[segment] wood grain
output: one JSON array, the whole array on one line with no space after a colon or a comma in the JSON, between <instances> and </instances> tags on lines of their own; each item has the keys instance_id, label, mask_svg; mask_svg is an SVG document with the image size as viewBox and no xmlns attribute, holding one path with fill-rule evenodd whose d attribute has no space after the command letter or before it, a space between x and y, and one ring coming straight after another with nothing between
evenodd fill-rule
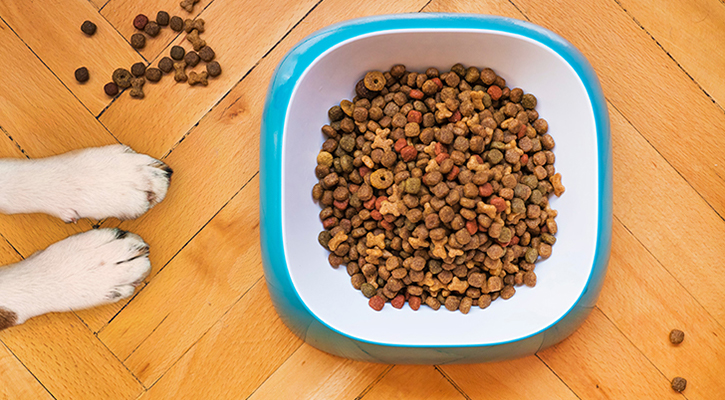
<instances>
[{"instance_id":1,"label":"wood grain","mask_svg":"<svg viewBox=\"0 0 725 400\"><path fill-rule=\"evenodd\" d=\"M97 11L91 3L85 0L66 0L30 2L20 2L5 0L0 2L0 16L41 60L58 80L94 115L98 115L112 100L104 93L103 86L111 80L111 75L115 69L121 67L130 69L131 65L143 60L138 54ZM89 71L89 80L81 85L76 81L74 71L84 65ZM87 36L79 29L86 19L96 24L97 30L93 36Z\"/></svg>"},{"instance_id":2,"label":"wood grain","mask_svg":"<svg viewBox=\"0 0 725 400\"><path fill-rule=\"evenodd\" d=\"M387 365L357 362L333 356L318 350L304 343L282 366L249 397L250 400L277 399L298 399L319 400L348 399L365 390L367 386L374 382L391 367Z\"/></svg>"},{"instance_id":3,"label":"wood grain","mask_svg":"<svg viewBox=\"0 0 725 400\"><path fill-rule=\"evenodd\" d=\"M465 397L441 374L432 366L396 365L369 391L360 398L365 400L384 399L401 399L405 398L423 400L465 399Z\"/></svg>"},{"instance_id":4,"label":"wood grain","mask_svg":"<svg viewBox=\"0 0 725 400\"><path fill-rule=\"evenodd\" d=\"M12 383L0 385L0 400L31 399L47 399L49 400L53 398L23 365L18 359L14 357L6 347L0 343L0 376L2 376L4 382L8 382ZM0 250L2 250L2 245L0 245Z\"/></svg>"}]
</instances>

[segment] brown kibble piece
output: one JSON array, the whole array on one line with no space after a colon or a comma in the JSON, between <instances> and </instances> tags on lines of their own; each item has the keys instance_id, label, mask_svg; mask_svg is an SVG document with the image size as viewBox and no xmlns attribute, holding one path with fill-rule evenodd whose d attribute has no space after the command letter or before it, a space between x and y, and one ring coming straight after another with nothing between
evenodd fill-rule
<instances>
[{"instance_id":1,"label":"brown kibble piece","mask_svg":"<svg viewBox=\"0 0 725 400\"><path fill-rule=\"evenodd\" d=\"M199 62L200 61L200 57L198 53L193 51L189 51L191 52L187 52L183 59L189 67L195 67Z\"/></svg>"},{"instance_id":2,"label":"brown kibble piece","mask_svg":"<svg viewBox=\"0 0 725 400\"><path fill-rule=\"evenodd\" d=\"M131 68L131 72L135 77L139 77L144 75L146 71L146 66L145 64L141 62L136 62L138 63L133 64Z\"/></svg>"},{"instance_id":3,"label":"brown kibble piece","mask_svg":"<svg viewBox=\"0 0 725 400\"><path fill-rule=\"evenodd\" d=\"M181 46L176 45L171 47L170 54L171 58L178 61L183 59L185 55L185 49Z\"/></svg>"},{"instance_id":4,"label":"brown kibble piece","mask_svg":"<svg viewBox=\"0 0 725 400\"><path fill-rule=\"evenodd\" d=\"M205 20L200 18L195 20L189 19L184 20L184 24L183 22L184 28L182 29L188 33L195 29L198 30L199 33L203 33L205 30Z\"/></svg>"},{"instance_id":5,"label":"brown kibble piece","mask_svg":"<svg viewBox=\"0 0 725 400\"><path fill-rule=\"evenodd\" d=\"M175 16L171 18L169 22L169 26L173 31L178 32L182 31L184 27L184 23L183 19L177 16Z\"/></svg>"},{"instance_id":6,"label":"brown kibble piece","mask_svg":"<svg viewBox=\"0 0 725 400\"><path fill-rule=\"evenodd\" d=\"M174 79L178 82L183 82L187 81L188 78L185 72L186 64L183 60L174 63L173 66L175 73Z\"/></svg>"},{"instance_id":7,"label":"brown kibble piece","mask_svg":"<svg viewBox=\"0 0 725 400\"><path fill-rule=\"evenodd\" d=\"M671 381L671 386L673 390L679 393L683 392L686 388L687 383L686 379L685 379L681 377L676 377Z\"/></svg>"},{"instance_id":8,"label":"brown kibble piece","mask_svg":"<svg viewBox=\"0 0 725 400\"><path fill-rule=\"evenodd\" d=\"M367 89L373 91L379 91L383 89L386 84L386 80L382 72L378 71L371 71L366 74L364 78L364 84Z\"/></svg>"},{"instance_id":9,"label":"brown kibble piece","mask_svg":"<svg viewBox=\"0 0 725 400\"><path fill-rule=\"evenodd\" d=\"M220 65L217 61L213 61L208 64L207 64L206 68L209 76L214 77L218 76L222 73Z\"/></svg>"},{"instance_id":10,"label":"brown kibble piece","mask_svg":"<svg viewBox=\"0 0 725 400\"><path fill-rule=\"evenodd\" d=\"M143 14L139 14L134 18L133 23L134 27L139 30L143 30L147 24L148 22L148 17Z\"/></svg>"},{"instance_id":11,"label":"brown kibble piece","mask_svg":"<svg viewBox=\"0 0 725 400\"><path fill-rule=\"evenodd\" d=\"M151 67L145 70L145 77L148 81L153 82L157 82L161 79L162 75L162 71L160 69L153 67Z\"/></svg>"},{"instance_id":12,"label":"brown kibble piece","mask_svg":"<svg viewBox=\"0 0 725 400\"><path fill-rule=\"evenodd\" d=\"M163 57L158 63L158 67L161 71L165 73L169 73L173 68L173 61L171 58L167 57Z\"/></svg>"},{"instance_id":13,"label":"brown kibble piece","mask_svg":"<svg viewBox=\"0 0 725 400\"><path fill-rule=\"evenodd\" d=\"M204 40L199 37L199 32L196 30L191 30L193 31L186 36L186 40L190 42L192 45L195 51L198 51L205 46L206 46L206 42Z\"/></svg>"},{"instance_id":14,"label":"brown kibble piece","mask_svg":"<svg viewBox=\"0 0 725 400\"><path fill-rule=\"evenodd\" d=\"M155 22L151 21L146 24L146 25L144 29L144 32L151 37L156 37L160 32L160 26Z\"/></svg>"},{"instance_id":15,"label":"brown kibble piece","mask_svg":"<svg viewBox=\"0 0 725 400\"><path fill-rule=\"evenodd\" d=\"M201 48L198 53L199 56L203 61L208 62L212 61L214 59L215 55L214 51L208 45Z\"/></svg>"},{"instance_id":16,"label":"brown kibble piece","mask_svg":"<svg viewBox=\"0 0 725 400\"><path fill-rule=\"evenodd\" d=\"M132 77L131 73L127 70L122 68L118 68L113 72L112 77L114 83L121 89L125 89L131 86L131 81Z\"/></svg>"},{"instance_id":17,"label":"brown kibble piece","mask_svg":"<svg viewBox=\"0 0 725 400\"><path fill-rule=\"evenodd\" d=\"M685 335L683 331L677 329L673 329L670 333L669 335L669 339L671 343L676 344L676 345L682 343L683 340Z\"/></svg>"},{"instance_id":18,"label":"brown kibble piece","mask_svg":"<svg viewBox=\"0 0 725 400\"><path fill-rule=\"evenodd\" d=\"M189 73L188 80L189 85L193 86L194 85L200 84L204 86L208 86L207 72L204 71L199 73L193 71Z\"/></svg>"},{"instance_id":19,"label":"brown kibble piece","mask_svg":"<svg viewBox=\"0 0 725 400\"><path fill-rule=\"evenodd\" d=\"M170 17L168 13L164 11L158 11L156 18L156 23L160 26L166 26L168 25L170 21Z\"/></svg>"},{"instance_id":20,"label":"brown kibble piece","mask_svg":"<svg viewBox=\"0 0 725 400\"><path fill-rule=\"evenodd\" d=\"M94 35L97 29L97 26L92 22L87 20L86 19L81 26L81 31L87 35L90 36Z\"/></svg>"},{"instance_id":21,"label":"brown kibble piece","mask_svg":"<svg viewBox=\"0 0 725 400\"><path fill-rule=\"evenodd\" d=\"M86 67L81 67L77 69L76 69L74 74L77 81L81 83L88 81L89 77L89 73Z\"/></svg>"},{"instance_id":22,"label":"brown kibble piece","mask_svg":"<svg viewBox=\"0 0 725 400\"><path fill-rule=\"evenodd\" d=\"M193 12L194 5L200 1L201 0L183 0L180 2L180 6L185 10L190 13Z\"/></svg>"},{"instance_id":23,"label":"brown kibble piece","mask_svg":"<svg viewBox=\"0 0 725 400\"><path fill-rule=\"evenodd\" d=\"M139 99L143 99L145 96L143 91L143 87L145 83L145 78L141 77L131 78L131 89L129 93L131 97Z\"/></svg>"},{"instance_id":24,"label":"brown kibble piece","mask_svg":"<svg viewBox=\"0 0 725 400\"><path fill-rule=\"evenodd\" d=\"M108 82L104 87L104 91L108 96L113 97L117 95L119 91L117 84L113 82Z\"/></svg>"},{"instance_id":25,"label":"brown kibble piece","mask_svg":"<svg viewBox=\"0 0 725 400\"><path fill-rule=\"evenodd\" d=\"M146 46L145 45L146 40L144 35L141 33L136 33L131 36L131 44L133 48L137 49L141 49Z\"/></svg>"}]
</instances>

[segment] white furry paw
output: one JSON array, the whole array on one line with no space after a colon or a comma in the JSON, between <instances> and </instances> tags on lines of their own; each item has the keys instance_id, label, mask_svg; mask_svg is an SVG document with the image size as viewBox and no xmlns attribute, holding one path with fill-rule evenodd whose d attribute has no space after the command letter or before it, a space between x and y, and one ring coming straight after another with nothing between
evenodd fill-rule
<instances>
[{"instance_id":1,"label":"white furry paw","mask_svg":"<svg viewBox=\"0 0 725 400\"><path fill-rule=\"evenodd\" d=\"M83 149L44 159L0 163L0 171L11 177L0 192L0 210L9 214L39 212L56 216L67 222L74 222L81 218L101 219L111 217L122 219L136 218L164 199L170 182L172 170L162 162L147 155L136 153L125 145L112 145L103 147Z\"/></svg>"},{"instance_id":2,"label":"white furry paw","mask_svg":"<svg viewBox=\"0 0 725 400\"><path fill-rule=\"evenodd\" d=\"M139 236L119 229L96 229L78 234L54 244L23 261L0 270L0 307L11 311L18 315L18 324L35 316L50 312L59 312L93 307L114 302L132 295L135 289L148 274L151 268L148 256L149 247Z\"/></svg>"}]
</instances>

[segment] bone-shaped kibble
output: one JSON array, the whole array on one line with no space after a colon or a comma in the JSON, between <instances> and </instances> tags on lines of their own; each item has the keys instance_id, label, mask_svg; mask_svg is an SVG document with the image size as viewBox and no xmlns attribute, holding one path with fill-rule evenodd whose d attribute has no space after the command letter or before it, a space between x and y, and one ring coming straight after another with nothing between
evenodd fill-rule
<instances>
[{"instance_id":1,"label":"bone-shaped kibble","mask_svg":"<svg viewBox=\"0 0 725 400\"><path fill-rule=\"evenodd\" d=\"M194 20L190 19L186 19L184 22L184 31L188 33L195 29L199 31L197 32L203 33L205 29L205 21L201 18Z\"/></svg>"},{"instance_id":2,"label":"bone-shaped kibble","mask_svg":"<svg viewBox=\"0 0 725 400\"><path fill-rule=\"evenodd\" d=\"M193 71L189 73L188 80L189 85L193 85L200 84L204 86L208 86L207 72L204 71L199 73Z\"/></svg>"},{"instance_id":3,"label":"bone-shaped kibble","mask_svg":"<svg viewBox=\"0 0 725 400\"><path fill-rule=\"evenodd\" d=\"M195 29L194 30L193 30L186 36L186 40L188 40L192 45L195 51L198 51L205 46L206 46L206 42L202 39L199 36L199 31Z\"/></svg>"},{"instance_id":4,"label":"bone-shaped kibble","mask_svg":"<svg viewBox=\"0 0 725 400\"><path fill-rule=\"evenodd\" d=\"M175 78L176 82L183 82L187 81L187 76L185 72L186 64L183 60L181 61L175 62L173 65L175 72L174 80Z\"/></svg>"},{"instance_id":5,"label":"bone-shaped kibble","mask_svg":"<svg viewBox=\"0 0 725 400\"><path fill-rule=\"evenodd\" d=\"M130 96L134 98L143 99L145 95L142 89L145 83L145 78L143 77L131 78L131 85Z\"/></svg>"},{"instance_id":6,"label":"bone-shaped kibble","mask_svg":"<svg viewBox=\"0 0 725 400\"><path fill-rule=\"evenodd\" d=\"M201 0L183 0L180 2L180 6L188 12L190 12L190 14L193 10L194 4L198 3Z\"/></svg>"}]
</instances>

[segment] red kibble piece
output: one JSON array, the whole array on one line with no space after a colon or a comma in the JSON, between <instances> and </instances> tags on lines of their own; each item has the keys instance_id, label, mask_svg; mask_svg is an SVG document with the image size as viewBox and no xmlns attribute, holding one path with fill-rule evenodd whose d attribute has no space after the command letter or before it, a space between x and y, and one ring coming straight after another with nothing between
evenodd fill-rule
<instances>
[{"instance_id":1,"label":"red kibble piece","mask_svg":"<svg viewBox=\"0 0 725 400\"><path fill-rule=\"evenodd\" d=\"M504 199L499 197L493 197L490 201L491 205L495 205L497 212L501 212L505 210L506 210L506 203Z\"/></svg>"},{"instance_id":2,"label":"red kibble piece","mask_svg":"<svg viewBox=\"0 0 725 400\"><path fill-rule=\"evenodd\" d=\"M392 223L385 220L384 220L379 223L382 228L388 231L392 231L395 227Z\"/></svg>"},{"instance_id":3,"label":"red kibble piece","mask_svg":"<svg viewBox=\"0 0 725 400\"><path fill-rule=\"evenodd\" d=\"M421 298L417 296L412 296L408 299L408 303L410 307L410 308L416 311L420 308L421 304Z\"/></svg>"},{"instance_id":4,"label":"red kibble piece","mask_svg":"<svg viewBox=\"0 0 725 400\"><path fill-rule=\"evenodd\" d=\"M381 221L383 218L382 214L377 210L372 210L370 213L372 218L377 221Z\"/></svg>"},{"instance_id":5,"label":"red kibble piece","mask_svg":"<svg viewBox=\"0 0 725 400\"><path fill-rule=\"evenodd\" d=\"M502 95L502 90L498 86L492 85L492 87L491 85L487 91L487 92L491 97L494 100L499 100Z\"/></svg>"},{"instance_id":6,"label":"red kibble piece","mask_svg":"<svg viewBox=\"0 0 725 400\"><path fill-rule=\"evenodd\" d=\"M403 161L408 162L413 160L417 158L417 153L418 153L415 147L408 145L400 150L400 154Z\"/></svg>"},{"instance_id":7,"label":"red kibble piece","mask_svg":"<svg viewBox=\"0 0 725 400\"><path fill-rule=\"evenodd\" d=\"M104 87L104 91L108 96L112 97L118 94L119 90L118 86L113 82L108 82Z\"/></svg>"},{"instance_id":8,"label":"red kibble piece","mask_svg":"<svg viewBox=\"0 0 725 400\"><path fill-rule=\"evenodd\" d=\"M493 188L491 184L487 182L483 185L479 187L479 194L483 197L487 197L492 195L493 193Z\"/></svg>"},{"instance_id":9,"label":"red kibble piece","mask_svg":"<svg viewBox=\"0 0 725 400\"><path fill-rule=\"evenodd\" d=\"M483 164L483 160L481 156L476 154L473 155L473 156L477 161L479 164Z\"/></svg>"},{"instance_id":10,"label":"red kibble piece","mask_svg":"<svg viewBox=\"0 0 725 400\"><path fill-rule=\"evenodd\" d=\"M393 307L397 309L401 309L404 306L405 302L405 297L403 294L399 294L394 298L390 302Z\"/></svg>"},{"instance_id":11,"label":"red kibble piece","mask_svg":"<svg viewBox=\"0 0 725 400\"><path fill-rule=\"evenodd\" d=\"M518 236L514 236L511 241L510 244L513 245L517 245L519 243L520 239Z\"/></svg>"},{"instance_id":12,"label":"red kibble piece","mask_svg":"<svg viewBox=\"0 0 725 400\"><path fill-rule=\"evenodd\" d=\"M446 153L441 153L437 155L435 159L438 164L440 165L445 159L449 158L449 155Z\"/></svg>"},{"instance_id":13,"label":"red kibble piece","mask_svg":"<svg viewBox=\"0 0 725 400\"><path fill-rule=\"evenodd\" d=\"M408 122L413 122L418 124L422 123L422 113L416 110L412 110L408 113L407 118Z\"/></svg>"},{"instance_id":14,"label":"red kibble piece","mask_svg":"<svg viewBox=\"0 0 725 400\"><path fill-rule=\"evenodd\" d=\"M139 14L134 18L133 23L134 27L139 30L143 30L149 21L147 16L143 15L144 14Z\"/></svg>"},{"instance_id":15,"label":"red kibble piece","mask_svg":"<svg viewBox=\"0 0 725 400\"><path fill-rule=\"evenodd\" d=\"M372 197L371 199L363 203L363 205L366 209L371 210L375 208L376 197Z\"/></svg>"},{"instance_id":16,"label":"red kibble piece","mask_svg":"<svg viewBox=\"0 0 725 400\"><path fill-rule=\"evenodd\" d=\"M379 295L375 295L369 299L369 306L375 310L376 311L381 311L383 308L385 304L385 300L380 296Z\"/></svg>"},{"instance_id":17,"label":"red kibble piece","mask_svg":"<svg viewBox=\"0 0 725 400\"><path fill-rule=\"evenodd\" d=\"M541 226L541 233L548 233L548 228L547 226L543 226L542 228Z\"/></svg>"},{"instance_id":18,"label":"red kibble piece","mask_svg":"<svg viewBox=\"0 0 725 400\"><path fill-rule=\"evenodd\" d=\"M450 181L455 180L457 177L460 171L460 168L457 166L453 166L453 167L449 173L448 172L447 179Z\"/></svg>"},{"instance_id":19,"label":"red kibble piece","mask_svg":"<svg viewBox=\"0 0 725 400\"><path fill-rule=\"evenodd\" d=\"M449 122L453 123L457 122L461 120L462 116L459 110L455 110L457 111L449 118Z\"/></svg>"},{"instance_id":20,"label":"red kibble piece","mask_svg":"<svg viewBox=\"0 0 725 400\"><path fill-rule=\"evenodd\" d=\"M441 80L437 77L430 79L438 86L439 90L443 88L443 84Z\"/></svg>"},{"instance_id":21,"label":"red kibble piece","mask_svg":"<svg viewBox=\"0 0 725 400\"><path fill-rule=\"evenodd\" d=\"M529 155L525 154L520 157L520 161L521 165L526 165L528 162Z\"/></svg>"},{"instance_id":22,"label":"red kibble piece","mask_svg":"<svg viewBox=\"0 0 725 400\"><path fill-rule=\"evenodd\" d=\"M396 218L393 214L385 214L387 215L383 215L383 220L390 223L394 222Z\"/></svg>"},{"instance_id":23,"label":"red kibble piece","mask_svg":"<svg viewBox=\"0 0 725 400\"><path fill-rule=\"evenodd\" d=\"M355 184L350 183L349 185L348 183L348 188L351 194L352 192L352 194L356 193L360 186Z\"/></svg>"},{"instance_id":24,"label":"red kibble piece","mask_svg":"<svg viewBox=\"0 0 725 400\"><path fill-rule=\"evenodd\" d=\"M472 235L476 234L478 229L478 225L476 221L475 220L471 220L466 223L466 228L470 235Z\"/></svg>"},{"instance_id":25,"label":"red kibble piece","mask_svg":"<svg viewBox=\"0 0 725 400\"><path fill-rule=\"evenodd\" d=\"M522 124L522 125L517 135L517 138L520 139L524 137L526 133L527 129L527 125Z\"/></svg>"},{"instance_id":26,"label":"red kibble piece","mask_svg":"<svg viewBox=\"0 0 725 400\"><path fill-rule=\"evenodd\" d=\"M359 171L360 176L363 177L369 173L370 173L371 170L368 167L364 166L360 166L358 171Z\"/></svg>"},{"instance_id":27,"label":"red kibble piece","mask_svg":"<svg viewBox=\"0 0 725 400\"><path fill-rule=\"evenodd\" d=\"M340 201L334 200L333 203L334 207L344 211L348 206L349 200Z\"/></svg>"},{"instance_id":28,"label":"red kibble piece","mask_svg":"<svg viewBox=\"0 0 725 400\"><path fill-rule=\"evenodd\" d=\"M394 148L396 152L400 152L402 149L408 145L406 140L403 138L399 138L395 143Z\"/></svg>"},{"instance_id":29,"label":"red kibble piece","mask_svg":"<svg viewBox=\"0 0 725 400\"><path fill-rule=\"evenodd\" d=\"M446 153L445 147L439 142L438 141L435 145L435 149L434 150L436 155L438 155L442 153Z\"/></svg>"},{"instance_id":30,"label":"red kibble piece","mask_svg":"<svg viewBox=\"0 0 725 400\"><path fill-rule=\"evenodd\" d=\"M375 202L375 209L379 211L382 205L383 201L387 200L387 197L385 196L381 196L377 198Z\"/></svg>"},{"instance_id":31,"label":"red kibble piece","mask_svg":"<svg viewBox=\"0 0 725 400\"><path fill-rule=\"evenodd\" d=\"M330 229L336 225L338 221L336 217L332 217L325 219L323 222L323 228L326 229Z\"/></svg>"},{"instance_id":32,"label":"red kibble piece","mask_svg":"<svg viewBox=\"0 0 725 400\"><path fill-rule=\"evenodd\" d=\"M423 98L424 97L424 93L421 91L417 89L413 89L409 92L408 96L413 99L419 100Z\"/></svg>"}]
</instances>

